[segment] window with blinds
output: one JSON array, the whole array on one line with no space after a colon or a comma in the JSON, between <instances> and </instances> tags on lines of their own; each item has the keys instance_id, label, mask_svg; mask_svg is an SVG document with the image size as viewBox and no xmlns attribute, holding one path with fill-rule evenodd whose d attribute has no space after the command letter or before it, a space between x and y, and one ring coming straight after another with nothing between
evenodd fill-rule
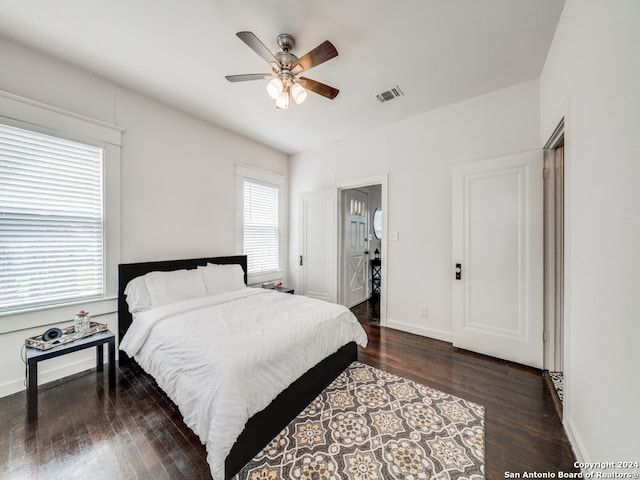
<instances>
[{"instance_id":1,"label":"window with blinds","mask_svg":"<svg viewBox=\"0 0 640 480\"><path fill-rule=\"evenodd\" d=\"M103 199L103 149L98 147L0 123L0 312L4 312L72 302L102 296L104 291Z\"/></svg>"},{"instance_id":2,"label":"window with blinds","mask_svg":"<svg viewBox=\"0 0 640 480\"><path fill-rule=\"evenodd\" d=\"M253 275L279 271L278 193L279 187L244 179L243 199L244 221L243 225L244 233L244 252L247 256L248 266L248 274Z\"/></svg>"}]
</instances>

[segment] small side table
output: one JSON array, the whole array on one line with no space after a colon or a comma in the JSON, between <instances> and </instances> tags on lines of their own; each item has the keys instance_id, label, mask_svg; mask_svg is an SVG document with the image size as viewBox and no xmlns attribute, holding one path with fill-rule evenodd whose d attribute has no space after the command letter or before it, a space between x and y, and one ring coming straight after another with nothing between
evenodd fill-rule
<instances>
[{"instance_id":1,"label":"small side table","mask_svg":"<svg viewBox=\"0 0 640 480\"><path fill-rule=\"evenodd\" d=\"M283 286L279 287L273 286L275 287L262 287L264 288L277 291L280 292L294 295L294 289L292 288L287 287Z\"/></svg>"},{"instance_id":2,"label":"small side table","mask_svg":"<svg viewBox=\"0 0 640 480\"><path fill-rule=\"evenodd\" d=\"M46 350L41 350L34 348L26 347L26 358L28 367L27 378L28 378L27 389L28 421L37 419L38 413L38 389L37 378L38 362L88 348L96 347L96 365L97 372L102 372L104 367L104 352L103 345L108 343L108 367L109 389L115 388L115 337L113 333L108 330L87 337Z\"/></svg>"},{"instance_id":3,"label":"small side table","mask_svg":"<svg viewBox=\"0 0 640 480\"><path fill-rule=\"evenodd\" d=\"M372 293L375 294L379 294L381 289L381 259L370 259L371 271Z\"/></svg>"}]
</instances>

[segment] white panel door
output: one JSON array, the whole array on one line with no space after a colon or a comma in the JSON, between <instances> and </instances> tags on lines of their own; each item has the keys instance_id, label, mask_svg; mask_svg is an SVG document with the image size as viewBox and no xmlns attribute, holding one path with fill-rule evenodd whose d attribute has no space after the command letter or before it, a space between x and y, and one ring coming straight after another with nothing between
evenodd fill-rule
<instances>
[{"instance_id":1,"label":"white panel door","mask_svg":"<svg viewBox=\"0 0 640 480\"><path fill-rule=\"evenodd\" d=\"M543 368L543 198L542 150L456 166L453 170L453 266L461 265L460 279L453 279L453 346L536 367Z\"/></svg>"},{"instance_id":2,"label":"white panel door","mask_svg":"<svg viewBox=\"0 0 640 480\"><path fill-rule=\"evenodd\" d=\"M348 309L363 302L368 299L368 269L369 265L368 246L368 193L352 189L344 192L343 216L344 220L344 284L346 288L344 292L344 302Z\"/></svg>"},{"instance_id":3,"label":"white panel door","mask_svg":"<svg viewBox=\"0 0 640 480\"><path fill-rule=\"evenodd\" d=\"M300 220L299 249L300 255L299 268L301 268L301 294L333 302L337 302L337 190L331 189L302 193L300 197Z\"/></svg>"}]
</instances>

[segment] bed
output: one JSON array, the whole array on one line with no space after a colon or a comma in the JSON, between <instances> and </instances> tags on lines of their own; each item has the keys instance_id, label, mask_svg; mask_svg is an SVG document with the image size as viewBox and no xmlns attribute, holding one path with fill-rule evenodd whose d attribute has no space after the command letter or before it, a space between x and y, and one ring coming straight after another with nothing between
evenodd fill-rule
<instances>
[{"instance_id":1,"label":"bed","mask_svg":"<svg viewBox=\"0 0 640 480\"><path fill-rule=\"evenodd\" d=\"M126 264L119 265L119 285L118 308L120 346L129 352L120 350L120 363L135 361L146 371L151 374L180 409L186 422L207 446L208 458L214 480L230 479L273 438L357 357L357 343L366 346L366 335L350 312L343 307L303 297L246 287L247 256L228 256ZM199 267L206 274L210 271L219 272L223 265L236 270L234 282L242 284L239 289L210 296L171 303L147 311L130 313L125 290L129 282L149 274L147 279L164 272L174 275L187 269L191 279ZM246 377L260 387L257 391L270 390L272 383L277 391L265 392L266 397L254 401L252 390L246 408L237 408L229 414L220 415L215 401L209 400L196 407L189 405L191 397L205 397L188 391L189 385L175 378L191 377L191 368L219 370L218 364L229 364L229 373L222 372L220 384L236 383L235 378ZM242 338L240 348L244 348L245 338L237 335L237 329L256 329L250 337L260 340L283 327L289 330L314 331L307 339L278 341L279 346L272 362L261 349L258 354L238 356L225 350L228 338L216 332L236 331L234 339ZM176 331L178 325L201 325L204 330L215 332L215 347L206 350L221 353L203 353L202 364L194 360L196 354L189 350L189 364L181 365L183 350L172 352L176 345L183 348L187 334ZM218 442L215 432L228 432L228 425L220 426L211 419L235 418L241 413L248 417L231 444L224 438ZM321 318L332 332L325 337L313 328L303 327L308 315ZM317 361L300 352L317 348L326 350ZM247 396L247 391L222 396L234 400L223 402L236 404L235 399ZM282 317L267 321L263 318L268 310L277 311ZM253 366L244 365L244 356L258 358ZM202 336L194 342L193 349L203 349ZM208 391L217 391L218 383L201 387ZM270 378L274 371L277 376L297 375L292 379ZM300 322L291 323L292 312L300 316ZM175 331L175 341L161 338ZM195 372L193 378L200 374L198 382L203 382L202 372ZM204 432L202 425L210 422L208 432ZM299 374L291 371L290 364L300 370ZM257 411L252 410L263 403L267 406ZM296 355L296 361L286 360L287 356ZM212 410L204 415L203 405ZM129 290L130 303L134 296Z\"/></svg>"}]
</instances>

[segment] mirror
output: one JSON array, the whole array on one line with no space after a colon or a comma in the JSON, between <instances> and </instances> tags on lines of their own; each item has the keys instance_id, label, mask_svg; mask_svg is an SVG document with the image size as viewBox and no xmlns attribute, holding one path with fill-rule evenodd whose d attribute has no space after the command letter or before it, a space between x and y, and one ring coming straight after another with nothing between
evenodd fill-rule
<instances>
[{"instance_id":1,"label":"mirror","mask_svg":"<svg viewBox=\"0 0 640 480\"><path fill-rule=\"evenodd\" d=\"M376 208L373 214L373 228L374 234L377 239L381 239L382 237L382 211L380 208Z\"/></svg>"}]
</instances>

